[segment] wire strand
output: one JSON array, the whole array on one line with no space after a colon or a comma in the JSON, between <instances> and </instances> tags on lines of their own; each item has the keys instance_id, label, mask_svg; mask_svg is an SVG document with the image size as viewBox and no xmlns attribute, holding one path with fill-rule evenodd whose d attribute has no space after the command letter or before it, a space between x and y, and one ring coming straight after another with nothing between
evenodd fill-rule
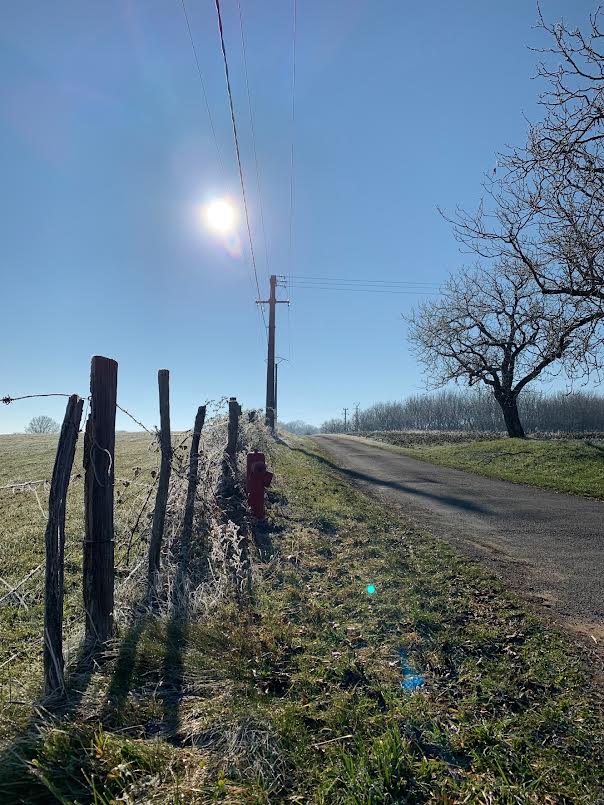
<instances>
[{"instance_id":1,"label":"wire strand","mask_svg":"<svg viewBox=\"0 0 604 805\"><path fill-rule=\"evenodd\" d=\"M262 197L259 166L257 151L254 119L250 85L244 32L243 17L240 0L237 1L239 16L242 47L243 60L248 102L248 106L254 158L261 225L265 255L266 270L267 278L270 274L270 266L268 244L266 233Z\"/></svg>"},{"instance_id":2,"label":"wire strand","mask_svg":"<svg viewBox=\"0 0 604 805\"><path fill-rule=\"evenodd\" d=\"M378 293L400 295L429 295L439 293L438 289L409 289L405 290L388 288L374 287L359 287L331 286L294 284L291 286L299 289L318 290L345 292Z\"/></svg>"},{"instance_id":3,"label":"wire strand","mask_svg":"<svg viewBox=\"0 0 604 805\"><path fill-rule=\"evenodd\" d=\"M251 230L249 216L239 142L234 105L233 97L230 80L228 61L226 50L221 12L220 7L220 0L215 0L221 44L229 102L233 134L243 201L251 257L257 291L259 300L261 296ZM266 321L263 306L259 305L265 329L267 329Z\"/></svg>"},{"instance_id":4,"label":"wire strand","mask_svg":"<svg viewBox=\"0 0 604 805\"><path fill-rule=\"evenodd\" d=\"M293 30L292 53L292 95L291 118L291 139L290 162L290 204L289 227L289 266L291 271L293 260L293 229L294 207L294 179L295 133L296 107L295 103L296 95L296 60L297 6L297 0L293 0Z\"/></svg>"},{"instance_id":5,"label":"wire strand","mask_svg":"<svg viewBox=\"0 0 604 805\"><path fill-rule=\"evenodd\" d=\"M219 146L208 97L205 84L200 66L187 11L186 9L185 0L181 0L182 7L186 23L190 41L199 78L212 133L216 149L221 172L224 174L224 167L221 152Z\"/></svg>"},{"instance_id":6,"label":"wire strand","mask_svg":"<svg viewBox=\"0 0 604 805\"><path fill-rule=\"evenodd\" d=\"M289 274L288 278L295 282L312 282L344 284L381 285L408 287L440 287L441 283L424 281L402 281L379 279L351 278L349 277L327 277L300 275Z\"/></svg>"}]
</instances>

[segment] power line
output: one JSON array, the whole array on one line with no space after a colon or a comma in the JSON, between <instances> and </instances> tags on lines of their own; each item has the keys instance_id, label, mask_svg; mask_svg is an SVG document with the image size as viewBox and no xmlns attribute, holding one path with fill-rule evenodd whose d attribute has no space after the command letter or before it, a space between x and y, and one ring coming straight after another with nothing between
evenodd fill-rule
<instances>
[{"instance_id":1,"label":"power line","mask_svg":"<svg viewBox=\"0 0 604 805\"><path fill-rule=\"evenodd\" d=\"M387 288L369 287L324 286L318 285L314 285L292 284L290 287L301 289L318 290L346 292L375 293L402 295L421 295L425 294L429 295L438 293L438 289L410 289L404 290Z\"/></svg>"},{"instance_id":2,"label":"power line","mask_svg":"<svg viewBox=\"0 0 604 805\"><path fill-rule=\"evenodd\" d=\"M295 116L296 108L295 104L296 94L296 44L297 22L297 0L293 0L293 30L292 53L292 95L291 118L291 140L290 163L290 205L289 228L289 265L291 270L293 257L293 227L294 205L294 163L295 131Z\"/></svg>"},{"instance_id":3,"label":"power line","mask_svg":"<svg viewBox=\"0 0 604 805\"><path fill-rule=\"evenodd\" d=\"M267 277L270 273L270 267L268 247L264 218L259 167L257 152L254 120L247 60L244 32L243 17L240 0L237 1L239 16L243 58L245 79L246 83L251 132L257 184L261 225L264 245Z\"/></svg>"},{"instance_id":4,"label":"power line","mask_svg":"<svg viewBox=\"0 0 604 805\"><path fill-rule=\"evenodd\" d=\"M212 133L216 149L221 172L224 173L224 169L221 152L219 146L210 107L204 80L200 66L194 41L187 11L186 9L185 0L181 0L182 7L188 31L190 41L199 78Z\"/></svg>"},{"instance_id":5,"label":"power line","mask_svg":"<svg viewBox=\"0 0 604 805\"><path fill-rule=\"evenodd\" d=\"M246 193L240 150L233 97L230 80L229 70L225 44L223 26L220 5L220 0L215 0L221 44L230 109L232 126L240 181L248 235L250 251L258 298L260 300L260 290L254 249L250 224ZM263 308L260 306L263 321L265 330L267 326Z\"/></svg>"},{"instance_id":6,"label":"power line","mask_svg":"<svg viewBox=\"0 0 604 805\"><path fill-rule=\"evenodd\" d=\"M439 287L441 283L424 281L401 281L381 279L373 279L345 277L326 277L289 274L288 278L294 281L313 282L345 284L382 285L407 287L412 286Z\"/></svg>"}]
</instances>

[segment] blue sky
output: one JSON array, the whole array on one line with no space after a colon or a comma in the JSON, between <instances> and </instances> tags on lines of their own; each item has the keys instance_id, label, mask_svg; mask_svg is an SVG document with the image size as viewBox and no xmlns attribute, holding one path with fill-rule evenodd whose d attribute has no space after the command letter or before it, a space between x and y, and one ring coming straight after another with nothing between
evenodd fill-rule
<instances>
[{"instance_id":1,"label":"blue sky","mask_svg":"<svg viewBox=\"0 0 604 805\"><path fill-rule=\"evenodd\" d=\"M0 266L3 294L0 393L87 392L90 355L103 354L119 360L118 401L149 425L158 422L156 369L170 368L173 427L190 428L198 403L235 394L246 407L264 403L265 342L256 306L244 230L240 229L241 254L234 253L200 224L198 207L213 196L240 197L221 54L213 0L188 0L187 5L224 167L221 171L179 0L22 0L2 5L0 31ZM289 248L292 4L289 0L242 0L269 263L264 257L236 0L221 0L260 282L266 290L268 272L404 281L438 281L465 260L436 207L476 206L483 174L493 169L497 149L524 140L525 119L537 117L534 47L547 42L533 27L537 12L531 0L434 2L371 0L298 0L293 249ZM302 418L315 423L339 414L343 406L399 398L422 389L422 372L408 352L401 315L413 304L413 296L292 289L290 319L284 305L278 311L278 354L290 360L280 370L280 419ZM62 415L64 400L20 402L0 408L0 432L20 431L34 414ZM580 0L543 0L546 18L583 22L594 4ZM120 414L117 426L130 427Z\"/></svg>"}]
</instances>

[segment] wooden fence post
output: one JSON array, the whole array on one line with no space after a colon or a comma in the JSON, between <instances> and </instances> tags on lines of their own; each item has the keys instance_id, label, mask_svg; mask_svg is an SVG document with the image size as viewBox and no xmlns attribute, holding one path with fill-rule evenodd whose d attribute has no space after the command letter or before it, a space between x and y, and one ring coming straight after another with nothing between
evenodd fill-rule
<instances>
[{"instance_id":1,"label":"wooden fence post","mask_svg":"<svg viewBox=\"0 0 604 805\"><path fill-rule=\"evenodd\" d=\"M226 453L233 464L235 463L236 459L238 435L239 431L239 418L242 410L235 397L230 397L229 402L228 440L227 441Z\"/></svg>"},{"instance_id":2,"label":"wooden fence post","mask_svg":"<svg viewBox=\"0 0 604 805\"><path fill-rule=\"evenodd\" d=\"M78 395L73 395L69 398L60 434L53 471L48 506L48 520L45 535L46 564L45 569L44 653L44 689L47 696L64 690L64 666L62 632L64 584L64 559L66 500L82 413L83 401Z\"/></svg>"},{"instance_id":3,"label":"wooden fence post","mask_svg":"<svg viewBox=\"0 0 604 805\"><path fill-rule=\"evenodd\" d=\"M148 569L149 591L153 589L156 574L160 567L160 557L164 528L171 468L172 451L171 442L169 400L169 370L161 369L158 373L160 416L160 436L161 458L160 471L154 512L153 517L151 537L149 545L149 564Z\"/></svg>"},{"instance_id":4,"label":"wooden fence post","mask_svg":"<svg viewBox=\"0 0 604 805\"><path fill-rule=\"evenodd\" d=\"M111 637L113 617L114 586L114 471L116 398L117 394L117 362L109 358L94 356L91 362L91 411L86 425L84 445L85 482L84 486L85 534L83 560L84 605L86 614L86 639L95 643L104 643Z\"/></svg>"},{"instance_id":5,"label":"wooden fence post","mask_svg":"<svg viewBox=\"0 0 604 805\"><path fill-rule=\"evenodd\" d=\"M192 437L189 460L188 485L183 524L181 543L181 555L185 555L189 545L192 535L192 530L194 509L195 495L198 477L199 447L201 433L205 420L206 410L206 406L199 407L196 415Z\"/></svg>"}]
</instances>

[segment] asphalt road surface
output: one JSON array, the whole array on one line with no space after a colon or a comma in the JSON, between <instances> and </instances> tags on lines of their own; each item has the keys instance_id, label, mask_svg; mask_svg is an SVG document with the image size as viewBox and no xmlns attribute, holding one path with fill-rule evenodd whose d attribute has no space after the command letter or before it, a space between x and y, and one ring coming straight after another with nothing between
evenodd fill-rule
<instances>
[{"instance_id":1,"label":"asphalt road surface","mask_svg":"<svg viewBox=\"0 0 604 805\"><path fill-rule=\"evenodd\" d=\"M422 527L485 563L513 589L568 630L583 637L602 658L604 650L604 502L483 477L417 460L387 449L374 442L356 437L322 435L314 438L346 475L383 501L397 505Z\"/></svg>"}]
</instances>

